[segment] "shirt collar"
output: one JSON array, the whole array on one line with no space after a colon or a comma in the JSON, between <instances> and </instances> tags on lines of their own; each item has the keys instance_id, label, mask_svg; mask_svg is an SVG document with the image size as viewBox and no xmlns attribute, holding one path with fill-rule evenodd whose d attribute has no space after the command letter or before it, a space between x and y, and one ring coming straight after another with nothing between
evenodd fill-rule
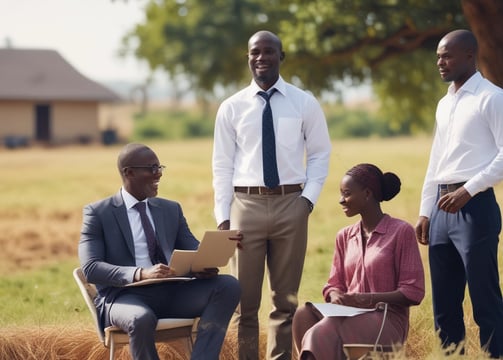
<instances>
[{"instance_id":1,"label":"shirt collar","mask_svg":"<svg viewBox=\"0 0 503 360\"><path fill-rule=\"evenodd\" d=\"M135 206L139 201L125 189L122 186L121 190L121 194L124 201L125 205L128 210ZM146 199L143 201L147 204L148 204L147 199Z\"/></svg>"},{"instance_id":2,"label":"shirt collar","mask_svg":"<svg viewBox=\"0 0 503 360\"><path fill-rule=\"evenodd\" d=\"M381 219L374 230L375 232L383 234L387 232L387 227L390 220L390 216L388 214L384 214L383 218Z\"/></svg>"},{"instance_id":3,"label":"shirt collar","mask_svg":"<svg viewBox=\"0 0 503 360\"><path fill-rule=\"evenodd\" d=\"M385 234L387 231L388 224L391 218L388 214L384 214L383 218L381 219L373 231L374 232L382 234ZM362 227L361 220L357 223L356 223L352 230L351 235L352 236L359 236L361 227L361 225Z\"/></svg>"},{"instance_id":4,"label":"shirt collar","mask_svg":"<svg viewBox=\"0 0 503 360\"><path fill-rule=\"evenodd\" d=\"M480 72L476 71L461 87L457 92L458 93L464 92L475 93L475 92L483 78ZM454 87L454 83L450 83L448 90L449 94L454 94L455 92Z\"/></svg>"},{"instance_id":5,"label":"shirt collar","mask_svg":"<svg viewBox=\"0 0 503 360\"><path fill-rule=\"evenodd\" d=\"M273 89L271 88L276 88L276 91L282 94L283 95L285 95L286 91L286 84L284 80L283 80L281 76L280 75L277 81L269 90ZM250 89L250 94L251 96L255 96L259 91L264 91L263 89L258 86L254 79L252 79L249 89Z\"/></svg>"}]
</instances>

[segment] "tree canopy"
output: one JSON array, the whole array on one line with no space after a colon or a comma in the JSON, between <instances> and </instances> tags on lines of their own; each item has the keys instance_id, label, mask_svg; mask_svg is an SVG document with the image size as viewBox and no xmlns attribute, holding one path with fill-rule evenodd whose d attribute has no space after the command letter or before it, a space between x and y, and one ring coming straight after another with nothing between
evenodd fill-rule
<instances>
[{"instance_id":1,"label":"tree canopy","mask_svg":"<svg viewBox=\"0 0 503 360\"><path fill-rule=\"evenodd\" d=\"M342 91L341 81L346 85L357 85L370 80L382 106L382 113L398 133L407 133L431 128L435 103L445 88L437 75L435 50L440 38L453 29L472 27L485 54L498 53L502 55L502 49L503 37L494 36L503 12L501 0L270 0L151 0L146 3L146 19L124 37L124 51L132 51L136 57L146 60L152 70L162 69L173 79L181 75L189 79L192 89L202 96L214 95L216 88L237 89L251 80L246 63L247 40L255 32L264 28L277 33L282 40L287 55L280 72L284 78L318 95L325 91ZM489 20L495 22L492 35L488 24L483 24ZM489 58L481 56L482 64ZM491 18L484 12L495 13ZM486 49L485 43L493 44Z\"/></svg>"}]
</instances>

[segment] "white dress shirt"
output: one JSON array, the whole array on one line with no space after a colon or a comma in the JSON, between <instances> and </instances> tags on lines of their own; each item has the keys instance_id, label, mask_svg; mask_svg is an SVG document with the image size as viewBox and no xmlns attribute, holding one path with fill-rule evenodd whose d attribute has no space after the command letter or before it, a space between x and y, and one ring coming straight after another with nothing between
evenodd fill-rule
<instances>
[{"instance_id":1,"label":"white dress shirt","mask_svg":"<svg viewBox=\"0 0 503 360\"><path fill-rule=\"evenodd\" d=\"M302 195L310 200L313 204L317 201L328 172L331 144L324 114L318 101L310 94L286 82L280 77L273 87L278 90L270 97L276 141L276 152L280 185L297 184L304 184ZM252 80L250 85L222 102L217 113L215 126L213 156L213 185L215 193L215 216L218 224L230 218L230 207L235 186L264 186L262 155L262 112L266 101L256 93L263 90Z\"/></svg>"},{"instance_id":2,"label":"white dress shirt","mask_svg":"<svg viewBox=\"0 0 503 360\"><path fill-rule=\"evenodd\" d=\"M121 192L127 211L127 214L134 242L135 256L136 266L143 268L148 268L153 265L149 255L147 241L141 221L140 214L134 207L139 201L122 187ZM147 204L146 209L147 215L155 232L155 226L149 209L147 200L143 201Z\"/></svg>"},{"instance_id":3,"label":"white dress shirt","mask_svg":"<svg viewBox=\"0 0 503 360\"><path fill-rule=\"evenodd\" d=\"M423 186L420 216L430 217L432 211L435 204L438 184L452 184L466 181L465 188L472 196L493 186L503 179L503 90L482 77L481 73L477 72L469 79L455 92L453 83L449 86L447 94L439 101L436 113L436 128L428 168Z\"/></svg>"}]
</instances>

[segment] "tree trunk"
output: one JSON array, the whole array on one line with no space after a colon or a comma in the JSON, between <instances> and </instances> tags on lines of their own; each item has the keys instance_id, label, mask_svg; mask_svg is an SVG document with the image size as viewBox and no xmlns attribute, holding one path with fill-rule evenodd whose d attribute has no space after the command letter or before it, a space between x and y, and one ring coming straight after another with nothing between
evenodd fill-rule
<instances>
[{"instance_id":1,"label":"tree trunk","mask_svg":"<svg viewBox=\"0 0 503 360\"><path fill-rule=\"evenodd\" d=\"M478 65L480 70L485 77L497 85L503 88L503 28L502 24L503 20L503 0L461 0L464 15L478 41L479 47Z\"/></svg>"}]
</instances>

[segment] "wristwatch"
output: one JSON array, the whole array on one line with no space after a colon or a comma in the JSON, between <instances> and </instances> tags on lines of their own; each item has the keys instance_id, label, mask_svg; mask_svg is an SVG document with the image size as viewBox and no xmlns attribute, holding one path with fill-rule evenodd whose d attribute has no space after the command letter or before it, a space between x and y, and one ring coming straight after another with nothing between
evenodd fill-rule
<instances>
[{"instance_id":1,"label":"wristwatch","mask_svg":"<svg viewBox=\"0 0 503 360\"><path fill-rule=\"evenodd\" d=\"M134 274L134 281L136 282L141 281L141 274L142 268L140 267L138 268L137 268Z\"/></svg>"}]
</instances>

